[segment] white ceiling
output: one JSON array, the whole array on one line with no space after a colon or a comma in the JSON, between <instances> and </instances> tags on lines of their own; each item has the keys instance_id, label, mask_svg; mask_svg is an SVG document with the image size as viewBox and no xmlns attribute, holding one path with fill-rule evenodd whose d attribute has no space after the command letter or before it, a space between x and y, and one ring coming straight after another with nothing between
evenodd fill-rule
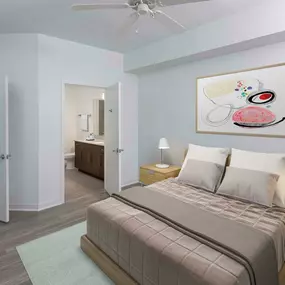
<instances>
[{"instance_id":1,"label":"white ceiling","mask_svg":"<svg viewBox=\"0 0 285 285\"><path fill-rule=\"evenodd\" d=\"M91 3L98 2L104 3L104 0L5 0L1 1L0 16L0 33L40 33L52 36L112 50L124 52L140 47L149 43L172 35L172 25L166 27L159 22L145 17L139 20L137 26L135 26L122 37L118 37L118 29L132 12L132 10L100 11L75 12L70 9L70 6L75 3ZM179 21L188 28L193 28L199 25L236 13L240 13L244 10L268 1L268 0L212 0L208 2L195 3L173 6L163 8L164 11ZM123 3L125 0L111 0L107 2ZM134 32L138 27L139 33Z\"/></svg>"}]
</instances>

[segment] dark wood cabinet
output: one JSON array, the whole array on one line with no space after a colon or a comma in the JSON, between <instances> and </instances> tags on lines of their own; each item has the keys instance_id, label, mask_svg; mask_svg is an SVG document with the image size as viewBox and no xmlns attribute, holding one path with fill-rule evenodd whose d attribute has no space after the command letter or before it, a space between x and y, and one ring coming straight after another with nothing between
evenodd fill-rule
<instances>
[{"instance_id":1,"label":"dark wood cabinet","mask_svg":"<svg viewBox=\"0 0 285 285\"><path fill-rule=\"evenodd\" d=\"M81 142L75 142L75 167L81 171L100 179L104 180L104 146L89 143Z\"/></svg>"}]
</instances>

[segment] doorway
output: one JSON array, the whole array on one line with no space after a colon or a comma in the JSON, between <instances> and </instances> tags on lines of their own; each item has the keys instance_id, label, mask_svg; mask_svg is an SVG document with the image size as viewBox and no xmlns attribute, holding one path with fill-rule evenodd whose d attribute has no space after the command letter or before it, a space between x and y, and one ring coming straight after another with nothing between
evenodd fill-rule
<instances>
[{"instance_id":1,"label":"doorway","mask_svg":"<svg viewBox=\"0 0 285 285\"><path fill-rule=\"evenodd\" d=\"M96 87L71 84L65 84L64 117L63 127L64 139L64 163L65 201L69 201L75 197L81 197L92 192L99 191L104 188L104 105L105 89Z\"/></svg>"},{"instance_id":2,"label":"doorway","mask_svg":"<svg viewBox=\"0 0 285 285\"><path fill-rule=\"evenodd\" d=\"M121 160L120 158L122 150L121 143L121 129L120 110L121 84L117 84L111 87L106 88L68 83L65 83L63 87L63 109L62 122L63 144L63 159L64 163L63 180L63 188L65 201L78 197L82 197L87 193L101 192L105 188L109 194L120 191L121 187Z\"/></svg>"}]
</instances>

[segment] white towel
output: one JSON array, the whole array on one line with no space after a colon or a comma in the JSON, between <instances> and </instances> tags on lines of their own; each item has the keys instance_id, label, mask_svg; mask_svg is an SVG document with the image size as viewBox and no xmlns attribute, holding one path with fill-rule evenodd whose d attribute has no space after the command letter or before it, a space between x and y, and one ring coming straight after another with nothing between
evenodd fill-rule
<instances>
[{"instance_id":1,"label":"white towel","mask_svg":"<svg viewBox=\"0 0 285 285\"><path fill-rule=\"evenodd\" d=\"M89 131L88 122L88 115L81 115L80 120L80 127L81 131L89 132L87 131Z\"/></svg>"}]
</instances>

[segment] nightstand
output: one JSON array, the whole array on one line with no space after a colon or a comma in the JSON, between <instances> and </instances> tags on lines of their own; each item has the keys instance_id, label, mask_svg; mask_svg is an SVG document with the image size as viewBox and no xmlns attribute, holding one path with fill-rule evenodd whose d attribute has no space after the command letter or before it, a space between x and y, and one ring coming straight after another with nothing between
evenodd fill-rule
<instances>
[{"instance_id":1,"label":"nightstand","mask_svg":"<svg viewBox=\"0 0 285 285\"><path fill-rule=\"evenodd\" d=\"M177 177L181 169L181 167L175 166L170 166L169 168L163 169L158 168L154 165L148 165L144 166L140 166L140 182L145 185L149 185L172 177Z\"/></svg>"}]
</instances>

